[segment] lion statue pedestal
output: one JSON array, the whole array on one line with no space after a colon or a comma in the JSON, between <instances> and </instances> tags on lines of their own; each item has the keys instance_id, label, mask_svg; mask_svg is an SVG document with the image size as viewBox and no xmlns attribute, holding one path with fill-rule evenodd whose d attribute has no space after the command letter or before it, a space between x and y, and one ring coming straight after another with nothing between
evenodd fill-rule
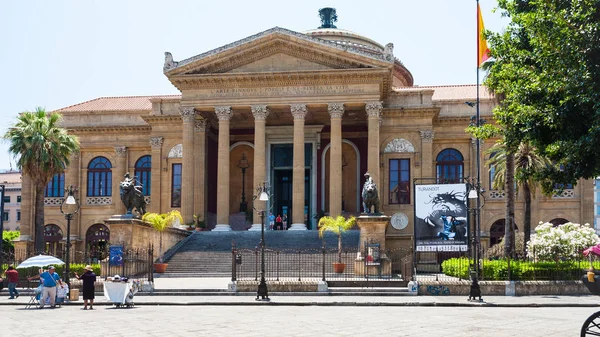
<instances>
[{"instance_id":1,"label":"lion statue pedestal","mask_svg":"<svg viewBox=\"0 0 600 337\"><path fill-rule=\"evenodd\" d=\"M385 250L386 231L391 217L383 215L371 215L363 214L357 218L357 224L360 230L360 251L355 261L354 270L356 276L373 275L391 275L391 260L385 255ZM377 252L371 251L364 245L377 244ZM376 254L376 258L372 257Z\"/></svg>"}]
</instances>

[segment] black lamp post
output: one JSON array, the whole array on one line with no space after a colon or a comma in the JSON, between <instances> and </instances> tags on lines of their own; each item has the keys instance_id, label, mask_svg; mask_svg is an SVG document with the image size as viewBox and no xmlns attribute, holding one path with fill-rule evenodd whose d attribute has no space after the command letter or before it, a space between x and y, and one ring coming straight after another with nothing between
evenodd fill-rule
<instances>
[{"instance_id":1,"label":"black lamp post","mask_svg":"<svg viewBox=\"0 0 600 337\"><path fill-rule=\"evenodd\" d=\"M256 212L260 215L261 219L261 239L260 243L261 253L261 271L260 282L258 286L256 300L269 301L268 294L268 289L265 278L265 241L264 237L265 223L265 217L266 207L262 209L256 209L253 202L253 207ZM254 195L253 200L257 200L267 202L270 198L269 192L270 188L267 182L263 182L256 190L257 195Z\"/></svg>"},{"instance_id":2,"label":"black lamp post","mask_svg":"<svg viewBox=\"0 0 600 337\"><path fill-rule=\"evenodd\" d=\"M246 170L249 166L248 160L247 159L245 153L242 153L242 157L238 163L238 167L242 170L242 199L240 203L240 212L246 212L247 210L247 204L245 194L245 176Z\"/></svg>"},{"instance_id":3,"label":"black lamp post","mask_svg":"<svg viewBox=\"0 0 600 337\"><path fill-rule=\"evenodd\" d=\"M483 195L484 190L481 188L481 184L479 179L469 182L469 192L468 197L471 205L468 210L473 216L474 222L474 226L472 238L472 249L473 265L471 271L471 276L472 282L469 299L475 300L475 297L479 297L479 301L481 301L481 291L478 282L480 270L480 252L481 248L480 225L480 211L485 203L485 199Z\"/></svg>"},{"instance_id":4,"label":"black lamp post","mask_svg":"<svg viewBox=\"0 0 600 337\"><path fill-rule=\"evenodd\" d=\"M71 221L74 215L78 212L80 208L80 204L74 196L77 192L77 188L70 184L65 190L65 196L61 203L60 208L61 213L64 214L67 221L67 231L66 246L65 269L63 278L70 288L70 249L71 245L70 236L70 231Z\"/></svg>"}]
</instances>

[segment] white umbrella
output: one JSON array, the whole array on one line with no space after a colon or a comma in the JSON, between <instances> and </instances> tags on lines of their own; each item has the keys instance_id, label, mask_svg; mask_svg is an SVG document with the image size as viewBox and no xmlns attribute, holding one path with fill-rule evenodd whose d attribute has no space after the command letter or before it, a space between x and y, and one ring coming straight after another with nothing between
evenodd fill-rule
<instances>
[{"instance_id":1,"label":"white umbrella","mask_svg":"<svg viewBox=\"0 0 600 337\"><path fill-rule=\"evenodd\" d=\"M65 263L63 261L53 256L45 255L40 255L29 258L24 261L15 268L41 267L52 265L60 265Z\"/></svg>"}]
</instances>

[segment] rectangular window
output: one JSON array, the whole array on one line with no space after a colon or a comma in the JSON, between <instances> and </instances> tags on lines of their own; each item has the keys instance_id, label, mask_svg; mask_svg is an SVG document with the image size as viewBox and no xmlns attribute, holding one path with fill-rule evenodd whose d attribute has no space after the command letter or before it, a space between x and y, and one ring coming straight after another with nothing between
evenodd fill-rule
<instances>
[{"instance_id":1,"label":"rectangular window","mask_svg":"<svg viewBox=\"0 0 600 337\"><path fill-rule=\"evenodd\" d=\"M410 159L390 159L389 164L389 204L410 204Z\"/></svg>"},{"instance_id":2,"label":"rectangular window","mask_svg":"<svg viewBox=\"0 0 600 337\"><path fill-rule=\"evenodd\" d=\"M21 218L21 211L19 210L17 210L17 222L20 222Z\"/></svg>"},{"instance_id":3,"label":"rectangular window","mask_svg":"<svg viewBox=\"0 0 600 337\"><path fill-rule=\"evenodd\" d=\"M171 207L181 207L181 197L182 175L182 164L172 164L172 178L171 201Z\"/></svg>"},{"instance_id":4,"label":"rectangular window","mask_svg":"<svg viewBox=\"0 0 600 337\"><path fill-rule=\"evenodd\" d=\"M3 221L5 221L5 222L9 221L9 212L7 211L6 210L3 214Z\"/></svg>"},{"instance_id":5,"label":"rectangular window","mask_svg":"<svg viewBox=\"0 0 600 337\"><path fill-rule=\"evenodd\" d=\"M17 203L21 203L21 197L19 194L17 197Z\"/></svg>"},{"instance_id":6,"label":"rectangular window","mask_svg":"<svg viewBox=\"0 0 600 337\"><path fill-rule=\"evenodd\" d=\"M2 198L4 199L4 203L10 203L11 201L11 196L6 196L6 195Z\"/></svg>"}]
</instances>

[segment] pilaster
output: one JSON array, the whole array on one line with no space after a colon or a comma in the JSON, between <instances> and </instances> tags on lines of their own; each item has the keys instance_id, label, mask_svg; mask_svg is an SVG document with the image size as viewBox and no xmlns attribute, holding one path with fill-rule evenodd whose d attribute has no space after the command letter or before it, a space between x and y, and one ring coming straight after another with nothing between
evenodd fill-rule
<instances>
[{"instance_id":1,"label":"pilaster","mask_svg":"<svg viewBox=\"0 0 600 337\"><path fill-rule=\"evenodd\" d=\"M149 207L149 212L157 213L161 213L161 198L162 188L161 184L162 168L162 153L163 137L157 136L153 137L150 137L149 141L151 148L151 159L152 163L151 172L151 199Z\"/></svg>"},{"instance_id":2,"label":"pilaster","mask_svg":"<svg viewBox=\"0 0 600 337\"><path fill-rule=\"evenodd\" d=\"M206 137L210 127L206 120L196 120L194 126L194 147L195 151L194 156L194 180L193 184L194 188L194 214L198 215L201 218L198 220L206 220L207 198L206 196L208 191L207 188L206 174L207 170L206 151Z\"/></svg>"},{"instance_id":3,"label":"pilaster","mask_svg":"<svg viewBox=\"0 0 600 337\"><path fill-rule=\"evenodd\" d=\"M434 131L430 130L420 130L421 142L421 151L420 155L423 160L420 160L421 164L421 177L428 178L435 177L436 173L434 172L433 163L434 160L433 155L433 147Z\"/></svg>"},{"instance_id":4,"label":"pilaster","mask_svg":"<svg viewBox=\"0 0 600 337\"><path fill-rule=\"evenodd\" d=\"M253 190L261 184L266 180L266 134L265 130L266 124L266 120L270 112L266 105L255 105L251 107L252 113L254 117L254 145ZM251 230L261 230L260 216L255 212L253 212L253 217ZM258 200L254 200L253 204L256 209L266 209L266 203Z\"/></svg>"},{"instance_id":5,"label":"pilaster","mask_svg":"<svg viewBox=\"0 0 600 337\"><path fill-rule=\"evenodd\" d=\"M368 118L368 139L367 162L367 169L376 185L381 191L380 176L380 164L379 166L380 158L380 130L382 105L382 101L375 101L371 102L366 102L365 108Z\"/></svg>"},{"instance_id":6,"label":"pilaster","mask_svg":"<svg viewBox=\"0 0 600 337\"><path fill-rule=\"evenodd\" d=\"M114 214L118 215L122 215L126 213L126 208L119 196L120 187L120 183L123 179L127 169L127 156L128 152L126 146L118 146L114 148L116 159L116 166L114 169L115 174L112 179L112 191L113 191L112 195Z\"/></svg>"},{"instance_id":7,"label":"pilaster","mask_svg":"<svg viewBox=\"0 0 600 337\"><path fill-rule=\"evenodd\" d=\"M180 112L183 123L183 149L182 172L182 187L181 212L184 224L193 221L194 199L194 155L195 157L194 141L195 111L193 107L183 107Z\"/></svg>"}]
</instances>

